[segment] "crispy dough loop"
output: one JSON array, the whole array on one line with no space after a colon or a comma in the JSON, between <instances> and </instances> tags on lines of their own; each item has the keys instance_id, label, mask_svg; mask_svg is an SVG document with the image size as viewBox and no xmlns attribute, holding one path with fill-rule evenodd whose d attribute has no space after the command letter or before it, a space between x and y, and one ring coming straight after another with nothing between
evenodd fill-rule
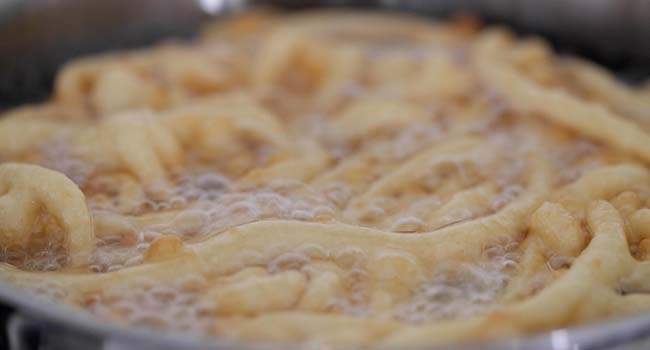
<instances>
[{"instance_id":1,"label":"crispy dough loop","mask_svg":"<svg viewBox=\"0 0 650 350\"><path fill-rule=\"evenodd\" d=\"M594 237L585 250L576 260L569 271L548 287L535 296L503 310L475 318L450 321L445 323L415 327L396 333L386 340L385 344L404 344L415 345L434 339L443 343L459 339L458 334L481 338L487 337L486 329L490 330L490 338L496 333L500 336L508 336L527 330L563 325L571 318L578 318L584 321L607 315L615 309L635 301L619 295L615 292L619 287L619 280L631 272L635 265L628 251L622 218L610 204L604 201L591 202L587 210L587 220ZM587 305L589 298L587 294L599 298L598 302ZM532 314L537 316L533 318L527 316ZM490 326L498 318L498 323Z\"/></svg>"},{"instance_id":2,"label":"crispy dough loop","mask_svg":"<svg viewBox=\"0 0 650 350\"><path fill-rule=\"evenodd\" d=\"M340 115L329 124L331 129L329 138L336 141L352 142L379 132L392 130L411 123L424 120L427 116L424 112L414 107L410 104L396 101L392 101L377 97L376 98L369 97L358 100L346 107Z\"/></svg>"},{"instance_id":3,"label":"crispy dough loop","mask_svg":"<svg viewBox=\"0 0 650 350\"><path fill-rule=\"evenodd\" d=\"M37 220L37 216L44 212L52 216L65 232L65 242L68 252L70 266L81 267L86 265L95 247L95 239L91 217L86 205L84 195L73 182L60 173L34 165L11 163L5 163L0 166L0 230L3 244L17 243L23 245L27 244L34 229L34 224Z\"/></svg>"},{"instance_id":4,"label":"crispy dough loop","mask_svg":"<svg viewBox=\"0 0 650 350\"><path fill-rule=\"evenodd\" d=\"M142 183L149 185L157 185L166 183L169 179L169 172L182 164L183 154L179 145L173 134L162 125L151 112L143 111L135 111L106 118L96 125L78 133L72 142L74 146L72 152L77 156L97 165L106 170L127 170L137 177Z\"/></svg>"},{"instance_id":5,"label":"crispy dough loop","mask_svg":"<svg viewBox=\"0 0 650 350\"><path fill-rule=\"evenodd\" d=\"M634 89L616 80L616 78L604 69L594 64L578 59L567 59L563 60L563 67L579 86L593 96L603 101L617 111L636 122L646 129L646 131L650 130L650 118L647 113L650 109L650 99L645 95L641 89Z\"/></svg>"},{"instance_id":6,"label":"crispy dough loop","mask_svg":"<svg viewBox=\"0 0 650 350\"><path fill-rule=\"evenodd\" d=\"M588 242L589 234L582 229L578 220L561 204L550 202L544 202L531 216L528 234L521 247L522 255L519 261L518 272L509 283L504 294L503 300L513 302L532 295L542 287L541 282L552 280L562 273L562 268L568 268L573 258L579 255ZM568 266L553 266L552 259L559 259L563 262L570 262Z\"/></svg>"},{"instance_id":7,"label":"crispy dough loop","mask_svg":"<svg viewBox=\"0 0 650 350\"><path fill-rule=\"evenodd\" d=\"M544 117L555 123L610 145L625 152L631 153L650 163L650 134L639 128L633 123L608 110L604 106L588 101L581 100L558 88L546 89L533 81L522 76L503 56L502 52L506 52L513 46L508 40L497 33L492 32L484 36L477 45L477 50L481 59L477 61L477 66L481 75L489 82L512 103L514 107L523 113L530 114L539 113Z\"/></svg>"},{"instance_id":8,"label":"crispy dough loop","mask_svg":"<svg viewBox=\"0 0 650 350\"><path fill-rule=\"evenodd\" d=\"M645 167L634 164L621 164L619 165L606 166L588 173L583 176L576 181L553 194L554 199L564 206L568 210L573 214L580 218L583 216L584 208L590 201L600 199L609 199L624 191L628 190L647 189L650 185L650 171Z\"/></svg>"},{"instance_id":9,"label":"crispy dough loop","mask_svg":"<svg viewBox=\"0 0 650 350\"><path fill-rule=\"evenodd\" d=\"M620 164L601 168L585 174L574 182L555 192L551 197L555 202L544 203L531 217L531 230L527 239L523 244L524 254L520 263L520 272L509 285L505 300L511 300L533 292L536 287L531 281L534 276L547 269L550 255L559 253L562 258L577 256L588 238L586 233L580 228L578 220L584 217L587 206L591 201L612 198L613 203L619 203L619 207L615 206L627 222L625 232L629 243L639 243L644 237L645 227L640 219L647 209L642 209L636 212L625 214L632 209L622 208L623 204L635 208L636 198L632 191L646 188L650 183L650 173L646 168L629 164Z\"/></svg>"},{"instance_id":10,"label":"crispy dough loop","mask_svg":"<svg viewBox=\"0 0 650 350\"><path fill-rule=\"evenodd\" d=\"M24 107L1 114L0 115L0 157L12 158L23 155L26 152L32 150L50 138L60 133L73 130L78 126L68 121L56 120L59 112L56 105L47 104L42 106L32 107Z\"/></svg>"},{"instance_id":11,"label":"crispy dough loop","mask_svg":"<svg viewBox=\"0 0 650 350\"><path fill-rule=\"evenodd\" d=\"M183 147L196 153L201 159L220 162L222 166L227 166L224 171L233 175L239 175L257 166L260 161L257 153L259 148L266 146L277 152L286 150L289 143L286 131L274 115L263 108L249 96L242 94L232 94L203 98L193 104L172 109L161 116L162 121L169 131L173 133Z\"/></svg>"},{"instance_id":12,"label":"crispy dough loop","mask_svg":"<svg viewBox=\"0 0 650 350\"><path fill-rule=\"evenodd\" d=\"M406 189L411 184L419 179L428 175L434 180L437 176L436 172L452 160L467 158L471 158L471 153L480 143L480 139L468 137L440 144L436 144L410 158L399 166L386 174L373 183L364 193L362 193L349 203L347 209L350 215L359 215L356 211L361 208L367 206L379 197L392 195Z\"/></svg>"},{"instance_id":13,"label":"crispy dough loop","mask_svg":"<svg viewBox=\"0 0 650 350\"><path fill-rule=\"evenodd\" d=\"M288 309L297 303L303 294L307 284L307 280L301 273L294 271L287 271L276 275L246 279L240 282L224 287L218 287L208 294L216 300L216 313L222 315L229 315L233 314L244 315L254 314L277 310ZM274 293L278 290L283 290L285 293Z\"/></svg>"},{"instance_id":14,"label":"crispy dough loop","mask_svg":"<svg viewBox=\"0 0 650 350\"><path fill-rule=\"evenodd\" d=\"M235 186L239 190L258 186L276 179L297 180L303 181L311 178L328 164L330 158L317 143L309 140L295 141L297 147L290 149L289 134L275 115L265 109L249 96L242 94L231 94L205 98L189 106L172 109L161 117L169 130L174 133L184 147L195 150L202 158L224 162L224 170L228 173L241 176ZM272 155L270 160L264 162L257 153L265 146Z\"/></svg>"},{"instance_id":15,"label":"crispy dough loop","mask_svg":"<svg viewBox=\"0 0 650 350\"><path fill-rule=\"evenodd\" d=\"M183 104L197 96L201 96L223 91L244 83L246 78L240 68L245 62L224 61L222 55L214 55L208 45L197 50L188 50L187 45L170 43L151 50L140 50L128 53L109 54L75 60L65 65L57 76L55 84L56 100L72 118L81 119L103 118L110 115L136 109L164 110L177 105Z\"/></svg>"},{"instance_id":16,"label":"crispy dough loop","mask_svg":"<svg viewBox=\"0 0 650 350\"><path fill-rule=\"evenodd\" d=\"M336 16L332 17L321 14L307 14L295 16L273 29L261 50L260 55L266 58L255 67L255 84L259 87L270 86L298 56L303 55L308 56L310 48L314 50L322 50L323 46L309 45L311 38L320 38L319 43L345 38L347 33L352 40L346 45L353 50L353 44L359 44L354 40L356 35L361 35L378 40L382 40L382 35L403 40L424 42L428 40L439 39L453 41L456 33L441 26L432 32L430 25L414 18L394 18L377 14L364 15L358 14L338 13L334 12ZM331 79L323 83L323 92L328 90L341 74L354 74L359 68L358 56L349 51L340 52L329 52L325 50L325 62L317 62L311 63L322 65L318 67L328 73L322 75ZM340 63L341 56L352 55L345 63L354 62L349 66ZM323 61L323 51L319 51L320 56L313 55Z\"/></svg>"},{"instance_id":17,"label":"crispy dough loop","mask_svg":"<svg viewBox=\"0 0 650 350\"><path fill-rule=\"evenodd\" d=\"M536 235L542 244L551 254L555 254L566 257L575 257L582 251L587 242L587 236L582 232L579 222L560 204L546 202L535 211L531 218L531 234Z\"/></svg>"}]
</instances>

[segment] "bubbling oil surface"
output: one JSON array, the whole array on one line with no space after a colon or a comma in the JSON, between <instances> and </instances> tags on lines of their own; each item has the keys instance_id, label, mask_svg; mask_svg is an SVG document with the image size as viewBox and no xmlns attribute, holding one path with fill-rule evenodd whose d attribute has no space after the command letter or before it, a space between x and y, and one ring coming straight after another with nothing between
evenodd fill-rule
<instances>
[{"instance_id":1,"label":"bubbling oil surface","mask_svg":"<svg viewBox=\"0 0 650 350\"><path fill-rule=\"evenodd\" d=\"M279 122L288 139L289 150L255 138L251 130L228 136L232 143L198 152L185 145L183 166L169 171L169 181L152 187L124 167L112 168L78 156L66 135L42 141L32 161L69 177L83 192L94 222L96 247L87 266L71 270L60 225L47 216L24 245L2 246L0 260L23 270L49 272L127 273L137 267L158 262L147 260L157 241L171 237L181 242L180 254L192 255L203 242L236 233L236 228L260 222L290 221L350 228L401 237L430 235L499 213L523 197L528 186L531 154L541 154L556 175L552 190L570 183L592 170L608 164L616 153L597 143L533 118L516 116L516 110L493 91L486 79L472 78L462 92L434 95L435 86L412 93L429 60L443 53L465 73L475 75L470 43L440 45L397 38L333 35L351 46L340 46L340 51L354 54L361 47L359 74L339 77L322 62L334 57L299 51L268 92L242 77L233 87L224 82L234 78L219 70L217 83L190 69L186 80L198 85L190 93L174 91L175 97L191 105L204 89L214 96L235 91L244 93ZM356 242L333 250L311 242L291 250L280 240L262 251L242 247L236 268L224 272L207 264L191 274L159 281L144 276L125 286L115 285L79 294L64 284L34 281L21 285L39 296L73 305L102 318L128 325L202 335L222 335L221 323L251 319L263 313L227 313L218 302L219 291L263 279L268 285L288 275L298 286L298 303L264 305L269 313L299 310L359 319L383 319L413 325L485 314L503 307L500 299L522 263L521 243L529 232L522 230L498 245L480 247L480 258L443 261L416 272L406 288L383 299L393 287L381 284L374 267L380 254ZM250 60L262 51L267 37L261 33L254 38L201 43L201 50L213 51L221 65L225 56L246 53L246 57L228 57L227 66L234 69L239 60L253 66L264 63ZM386 124L354 134L355 123L344 124L345 111L366 99L394 104L397 111ZM318 170L300 179L279 177L245 185L243 179L293 156L304 164L322 157ZM548 258L548 269L533 278L538 290L553 282L552 274L570 266L574 258L555 256ZM322 304L305 306L299 303L319 280L331 294ZM385 250L405 265L432 257L413 256L386 243ZM296 156L307 138L324 156L309 155L307 161ZM326 53L333 37L328 37L321 48L318 36L313 44L316 53ZM337 83L335 96L326 95L327 83ZM373 111L369 124L380 118L382 111ZM154 76L168 84L169 75ZM339 122L348 127L338 130L332 126ZM255 76L255 68L243 76ZM337 78L326 82L327 73ZM241 152L234 155L228 153L232 148ZM399 109L405 103L413 109Z\"/></svg>"}]
</instances>

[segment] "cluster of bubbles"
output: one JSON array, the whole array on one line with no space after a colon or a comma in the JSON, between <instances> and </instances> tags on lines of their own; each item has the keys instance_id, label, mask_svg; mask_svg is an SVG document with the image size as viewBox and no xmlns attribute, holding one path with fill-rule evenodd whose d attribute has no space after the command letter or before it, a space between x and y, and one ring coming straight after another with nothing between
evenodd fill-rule
<instances>
[{"instance_id":1,"label":"cluster of bubbles","mask_svg":"<svg viewBox=\"0 0 650 350\"><path fill-rule=\"evenodd\" d=\"M522 186L517 184L509 185L502 188L500 192L493 198L492 204L492 208L494 211L498 211L513 201L517 198L522 194L524 190Z\"/></svg>"},{"instance_id":2,"label":"cluster of bubbles","mask_svg":"<svg viewBox=\"0 0 650 350\"><path fill-rule=\"evenodd\" d=\"M429 121L430 122L417 123L401 128L389 142L384 144L380 143L378 149L382 151L384 155L394 160L400 160L412 155L433 141L441 139L443 134L440 125Z\"/></svg>"},{"instance_id":3,"label":"cluster of bubbles","mask_svg":"<svg viewBox=\"0 0 650 350\"><path fill-rule=\"evenodd\" d=\"M212 313L214 306L209 301L201 297L201 291L207 287L207 280L202 275L188 275L175 281L161 282L138 281L137 286L131 286L127 288L114 288L84 297L83 303L87 311L103 318L112 319L130 325L135 325L155 329L168 329L196 334L208 334L214 326L214 319Z\"/></svg>"},{"instance_id":4,"label":"cluster of bubbles","mask_svg":"<svg viewBox=\"0 0 650 350\"><path fill-rule=\"evenodd\" d=\"M119 238L113 237L108 237L100 241L92 257L88 269L93 272L112 272L123 268L140 264L144 261L144 256L150 245L151 239L148 240L144 237L139 237L137 243L126 245L121 243Z\"/></svg>"},{"instance_id":5,"label":"cluster of bubbles","mask_svg":"<svg viewBox=\"0 0 650 350\"><path fill-rule=\"evenodd\" d=\"M498 307L497 298L509 281L517 265L518 255L513 253L514 245L504 247L496 246L487 250L485 260L472 263L458 263L439 266L433 273L430 278L419 285L408 302L399 305L392 310L392 316L405 322L416 323L482 314Z\"/></svg>"},{"instance_id":6,"label":"cluster of bubbles","mask_svg":"<svg viewBox=\"0 0 650 350\"><path fill-rule=\"evenodd\" d=\"M414 324L439 320L476 315L491 311L499 307L497 300L509 281L517 267L519 257L516 251L517 243L511 243L504 246L495 246L486 250L483 259L472 263L451 263L438 266L413 290L411 295L406 301L384 311L373 311L369 305L370 287L368 283L367 258L363 250L353 247L344 248L334 252L326 252L326 259L335 263L343 272L342 278L345 282L345 293L332 298L328 310L357 317L387 317ZM274 273L289 270L297 270L310 275L313 259L307 252L318 248L311 247L278 255L268 261L266 267L269 272ZM267 254L259 254L260 258ZM260 260L255 259L254 264Z\"/></svg>"},{"instance_id":7,"label":"cluster of bubbles","mask_svg":"<svg viewBox=\"0 0 650 350\"><path fill-rule=\"evenodd\" d=\"M558 180L559 184L565 184L575 180L584 174L603 165L597 157L590 159L589 157L598 155L598 146L592 142L582 139L572 142L567 145L557 146L549 152L550 158L555 164L555 168L558 169Z\"/></svg>"},{"instance_id":8,"label":"cluster of bubbles","mask_svg":"<svg viewBox=\"0 0 650 350\"><path fill-rule=\"evenodd\" d=\"M83 184L94 169L92 165L85 161L77 157L73 156L70 152L70 148L65 137L61 137L48 142L41 147L41 154L40 165L53 170L63 173L74 182L79 185Z\"/></svg>"},{"instance_id":9,"label":"cluster of bubbles","mask_svg":"<svg viewBox=\"0 0 650 350\"><path fill-rule=\"evenodd\" d=\"M48 301L61 301L65 299L69 295L64 285L57 281L49 280L38 280L40 281L21 282L18 287L24 288L30 291L34 295L40 298L46 299Z\"/></svg>"},{"instance_id":10,"label":"cluster of bubbles","mask_svg":"<svg viewBox=\"0 0 650 350\"><path fill-rule=\"evenodd\" d=\"M210 172L180 174L173 196L166 200L158 202L153 210L163 210L180 206L189 208L187 211L192 218L183 218L181 213L171 222L169 226L161 229L163 234L179 234L171 231L182 229L181 221L200 223L191 234L201 236L209 235L231 227L260 220L277 219L287 219L309 221L327 217L331 218L335 216L336 206L325 196L310 189L303 183L299 181L275 181L261 188L245 191L230 191L231 185L229 179L217 173Z\"/></svg>"},{"instance_id":11,"label":"cluster of bubbles","mask_svg":"<svg viewBox=\"0 0 650 350\"><path fill-rule=\"evenodd\" d=\"M517 243L511 243L504 246L493 246L486 250L482 259L473 263L444 264L437 267L412 291L412 295L405 301L387 310L378 312L371 310L369 303L370 291L368 281L367 256L363 249L356 247L345 247L332 251L315 244L306 244L288 251L281 244L269 246L265 251L247 253L250 259L246 259L246 266L263 266L271 275L291 270L299 271L309 277L319 270L318 263L329 262L335 264L345 287L346 292L331 299L328 310L358 317L387 317L410 323L418 323L481 314L499 307L495 300L505 287L517 265ZM125 324L142 326L155 329L167 329L198 334L211 334L215 331L214 303L205 297L205 292L212 284L204 273L210 273L209 269L200 274L193 274L169 281L154 281L144 278L127 287L114 287L91 294L85 294L79 303L92 314ZM62 300L67 295L63 286L41 284L29 287L38 294L51 299Z\"/></svg>"},{"instance_id":12,"label":"cluster of bubbles","mask_svg":"<svg viewBox=\"0 0 650 350\"><path fill-rule=\"evenodd\" d=\"M7 245L0 247L0 261L13 265L25 270L34 271L56 271L63 267L67 262L68 257L64 246L62 240L51 240L46 237L38 236L31 240L30 244L25 246L19 245Z\"/></svg>"},{"instance_id":13,"label":"cluster of bubbles","mask_svg":"<svg viewBox=\"0 0 650 350\"><path fill-rule=\"evenodd\" d=\"M345 294L333 296L329 302L328 310L355 316L367 316L371 314L367 304L369 293L367 281L368 274L367 267L367 255L362 249L352 246L344 247L333 251L329 251L317 245L307 244L295 250L278 255L269 261L266 266L269 272L274 273L290 270L297 270L309 276L318 270L317 266L310 263L317 261L329 261L336 265L339 269L341 279L345 287Z\"/></svg>"},{"instance_id":14,"label":"cluster of bubbles","mask_svg":"<svg viewBox=\"0 0 650 350\"><path fill-rule=\"evenodd\" d=\"M184 240L200 237L209 237L232 227L261 220L284 219L307 221L328 221L337 216L337 207L330 198L308 188L304 183L296 181L277 181L264 187L247 191L230 191L232 185L229 179L217 173L209 171L200 171L180 174L176 177L176 186L168 190L169 194L156 201L150 200L147 212L153 215L170 213L161 220L155 220L137 227L130 225L136 231L130 237L131 241L126 244L123 236L117 235L100 239L90 269L99 272L112 271L139 264L143 261L143 256L154 239L163 235L171 235L180 237Z\"/></svg>"}]
</instances>

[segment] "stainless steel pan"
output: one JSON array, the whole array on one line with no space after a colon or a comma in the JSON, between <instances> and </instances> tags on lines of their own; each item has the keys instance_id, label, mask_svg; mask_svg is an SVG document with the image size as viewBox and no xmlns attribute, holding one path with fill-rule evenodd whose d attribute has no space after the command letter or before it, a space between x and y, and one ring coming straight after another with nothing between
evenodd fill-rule
<instances>
[{"instance_id":1,"label":"stainless steel pan","mask_svg":"<svg viewBox=\"0 0 650 350\"><path fill-rule=\"evenodd\" d=\"M275 343L235 343L217 339L206 339L168 332L159 332L124 327L98 319L84 312L75 310L35 297L7 284L0 283L0 299L7 306L11 306L11 311L6 313L3 331L7 337L4 348L15 350L52 350L75 349L100 350L131 350L150 349L171 350L186 349L190 350L245 349L274 349L281 350L303 349L298 345ZM489 343L458 345L443 347L399 347L400 350L579 350L633 350L650 348L650 314L568 329L559 329L528 338L518 338ZM346 346L331 348L351 350L360 348ZM373 347L377 350L384 349L398 349Z\"/></svg>"},{"instance_id":2,"label":"stainless steel pan","mask_svg":"<svg viewBox=\"0 0 650 350\"><path fill-rule=\"evenodd\" d=\"M256 2L243 0L116 0L101 2L78 0L0 0L0 108L44 98L48 95L53 74L60 64L77 55L110 49L135 47L169 36L190 36L204 18L240 9ZM416 0L286 1L256 1L291 7L311 5L350 5L382 7L431 14L445 14L458 10L470 10L483 14L486 18L516 25L520 30L540 32L554 39L565 48L577 48L628 72L636 72L635 79L647 78L650 71L650 0L580 0L564 1L490 0L434 1ZM108 350L141 349L292 349L298 347L285 344L257 343L235 344L213 339L201 339L185 335L149 331L122 327L34 297L5 283L0 282L0 324L4 338L0 337L0 349L104 349ZM625 350L650 348L650 314L630 318L620 319L578 328L558 330L523 339L511 339L498 343L469 345L452 349L552 349L556 350L609 349Z\"/></svg>"}]
</instances>

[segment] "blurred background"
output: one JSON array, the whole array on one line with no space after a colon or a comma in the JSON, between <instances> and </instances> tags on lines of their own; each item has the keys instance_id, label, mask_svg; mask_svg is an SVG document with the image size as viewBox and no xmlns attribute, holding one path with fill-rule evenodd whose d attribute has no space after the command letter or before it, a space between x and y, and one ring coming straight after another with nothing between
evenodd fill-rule
<instances>
[{"instance_id":1,"label":"blurred background","mask_svg":"<svg viewBox=\"0 0 650 350\"><path fill-rule=\"evenodd\" d=\"M385 9L412 11L438 17L461 13L476 14L488 23L506 23L522 34L536 33L549 39L560 52L567 52L589 58L611 68L623 79L632 83L650 77L650 0L436 0L331 0L327 1L297 0L255 1L249 0L117 0L103 1L71 0L0 0L0 109L24 103L42 100L49 96L55 72L62 63L79 55L146 45L165 38L190 38L206 20L241 10L253 5L274 6L291 9L328 5L364 7L379 6Z\"/></svg>"}]
</instances>

